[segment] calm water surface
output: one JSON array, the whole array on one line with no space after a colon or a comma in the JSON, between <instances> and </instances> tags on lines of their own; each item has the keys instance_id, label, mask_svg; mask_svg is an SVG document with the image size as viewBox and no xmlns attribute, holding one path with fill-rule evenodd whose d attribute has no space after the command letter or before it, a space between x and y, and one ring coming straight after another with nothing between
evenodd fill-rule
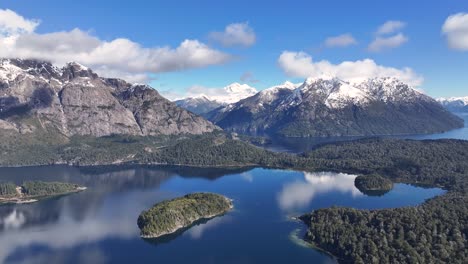
<instances>
[{"instance_id":1,"label":"calm water surface","mask_svg":"<svg viewBox=\"0 0 468 264\"><path fill-rule=\"evenodd\" d=\"M271 137L271 143L264 148L274 151L281 152L298 153L307 152L323 144L345 141L349 141L366 138L367 137L349 137L305 138L293 138ZM468 140L468 113L459 113L458 116L465 120L465 127L463 128L453 130L443 133L436 134L414 135L390 136L385 136L385 138L390 138L413 139L417 140L436 139L459 139Z\"/></svg>"},{"instance_id":2,"label":"calm water surface","mask_svg":"<svg viewBox=\"0 0 468 264\"><path fill-rule=\"evenodd\" d=\"M301 237L304 232L304 225L287 218L314 209L336 205L367 209L396 207L419 204L426 199L444 193L439 189L425 189L397 183L393 190L382 196L365 196L354 187L354 175L334 173L308 173L257 168L237 170L174 168L122 168L116 167L111 170L98 169L88 170L62 166L29 168L0 168L0 181L12 181L18 184L25 180L63 181L77 183L87 186L88 190L77 194L44 200L34 204L0 206L0 263L203 263L334 263L333 259L324 254L296 243L293 234L298 232ZM140 239L136 221L140 212L159 201L192 192L199 191L220 193L234 199L235 209L227 214L191 228L180 234L160 240L149 241Z\"/></svg>"}]
</instances>

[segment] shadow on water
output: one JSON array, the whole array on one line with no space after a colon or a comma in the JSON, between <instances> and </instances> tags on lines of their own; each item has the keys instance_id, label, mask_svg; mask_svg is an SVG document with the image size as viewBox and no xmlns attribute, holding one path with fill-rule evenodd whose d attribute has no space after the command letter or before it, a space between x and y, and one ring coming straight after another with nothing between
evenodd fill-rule
<instances>
[{"instance_id":1,"label":"shadow on water","mask_svg":"<svg viewBox=\"0 0 468 264\"><path fill-rule=\"evenodd\" d=\"M82 167L76 167L80 172L85 174L96 175L107 173L118 172L124 170L135 170L139 169L150 170L162 170L173 173L185 178L202 178L210 180L214 180L222 177L230 175L239 174L253 169L255 167L231 167L227 168L215 167L196 167L184 166L162 165L132 165L127 165L98 166Z\"/></svg>"},{"instance_id":2,"label":"shadow on water","mask_svg":"<svg viewBox=\"0 0 468 264\"><path fill-rule=\"evenodd\" d=\"M156 238L142 238L144 241L155 246L168 243L183 235L184 233L192 228L199 226L205 225L206 224L211 220L215 219L216 218L221 218L226 215L224 214L221 215L209 218L203 218L196 221L190 225L186 227L177 230L176 232L158 237Z\"/></svg>"},{"instance_id":3,"label":"shadow on water","mask_svg":"<svg viewBox=\"0 0 468 264\"><path fill-rule=\"evenodd\" d=\"M359 189L360 192L365 195L368 196L378 197L383 196L391 191L391 189L387 190L363 190Z\"/></svg>"}]
</instances>

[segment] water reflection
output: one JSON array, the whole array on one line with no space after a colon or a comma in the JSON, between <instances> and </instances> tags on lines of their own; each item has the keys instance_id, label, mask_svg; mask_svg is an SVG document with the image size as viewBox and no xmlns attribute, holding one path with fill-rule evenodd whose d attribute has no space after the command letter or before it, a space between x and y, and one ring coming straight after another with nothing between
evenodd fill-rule
<instances>
[{"instance_id":1,"label":"water reflection","mask_svg":"<svg viewBox=\"0 0 468 264\"><path fill-rule=\"evenodd\" d=\"M308 152L322 145L332 143L346 141L350 141L367 138L363 136L357 137L353 136L343 137L321 137L299 138L295 138L275 137L273 136L269 138L271 143L264 146L264 147L270 150L278 152L282 152L299 153ZM379 136L383 138L389 138L412 139L416 140L437 139L457 139L468 140L468 113L457 113L457 115L463 119L465 123L465 127L459 129L455 129L447 132L435 134L408 135L392 136Z\"/></svg>"},{"instance_id":2,"label":"water reflection","mask_svg":"<svg viewBox=\"0 0 468 264\"><path fill-rule=\"evenodd\" d=\"M188 258L193 263L300 263L304 262L323 263L329 262L330 258L316 251L293 244L287 235L301 224L296 222L284 221L285 210L299 206L306 206L298 212L304 212L337 204L356 207L376 208L401 206L420 202L439 193L414 187L410 189L399 188L382 197L368 197L361 194L354 186L354 175L334 173L314 173L261 169L202 169L159 167L140 167L90 168L80 169L69 167L52 166L35 168L0 169L0 180L10 180L20 183L25 180L38 180L75 182L89 187L85 192L43 200L34 204L0 206L0 263L131 263L137 259L141 262L186 263ZM220 193L235 200L235 210L222 216L200 222L178 233L156 241L145 241L140 238L136 220L141 211L151 207L154 203L192 192L201 191ZM360 199L349 199L356 196ZM408 196L401 195L408 192Z\"/></svg>"},{"instance_id":3,"label":"water reflection","mask_svg":"<svg viewBox=\"0 0 468 264\"><path fill-rule=\"evenodd\" d=\"M322 172L310 173L305 172L304 175L304 181L296 181L285 185L278 196L279 207L283 210L288 211L292 211L309 205L316 195L329 192L336 191L343 193L349 193L353 197L359 196L363 194L354 186L354 181L357 176L343 173Z\"/></svg>"},{"instance_id":4,"label":"water reflection","mask_svg":"<svg viewBox=\"0 0 468 264\"><path fill-rule=\"evenodd\" d=\"M226 216L222 216L214 218L210 220L205 223L194 226L187 231L187 233L192 239L196 240L200 239L203 235L203 234L211 229L213 229L222 224L225 223L232 221L232 217L228 215L224 215Z\"/></svg>"},{"instance_id":5,"label":"water reflection","mask_svg":"<svg viewBox=\"0 0 468 264\"><path fill-rule=\"evenodd\" d=\"M192 171L181 168L174 169L166 168L162 169L134 168L100 168L82 169L59 166L55 167L19 168L1 168L2 181L12 181L18 183L31 179L38 180L74 182L88 187L87 191L69 196L47 199L34 204L0 206L0 229L2 230L0 238L0 263L4 263L9 254L16 249L34 245L39 245L53 249L69 248L85 243L89 243L105 239L114 238L127 239L137 237L139 233L135 220L139 213L156 202L173 197L172 193L141 191L158 187L164 182L177 175L176 171L183 173L189 177L196 177L202 172L198 169ZM205 175L212 179L226 174L219 170L207 170ZM140 192L131 192L138 189Z\"/></svg>"}]
</instances>

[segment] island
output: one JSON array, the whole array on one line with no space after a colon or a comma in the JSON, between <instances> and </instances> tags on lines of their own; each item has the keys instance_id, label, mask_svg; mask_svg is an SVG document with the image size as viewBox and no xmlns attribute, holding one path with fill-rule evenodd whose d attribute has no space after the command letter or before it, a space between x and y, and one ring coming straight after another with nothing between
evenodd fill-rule
<instances>
[{"instance_id":1,"label":"island","mask_svg":"<svg viewBox=\"0 0 468 264\"><path fill-rule=\"evenodd\" d=\"M212 193L193 193L177 198L158 203L148 210L141 213L138 219L137 224L141 231L140 234L142 238L156 238L171 234L181 229L189 227L198 221L203 220L210 219L223 214L234 208L231 200L221 195Z\"/></svg>"},{"instance_id":2,"label":"island","mask_svg":"<svg viewBox=\"0 0 468 264\"><path fill-rule=\"evenodd\" d=\"M393 183L392 181L377 174L372 174L368 175L360 175L356 177L354 183L356 187L364 194L371 196L379 196L384 194L390 191L393 187Z\"/></svg>"},{"instance_id":3,"label":"island","mask_svg":"<svg viewBox=\"0 0 468 264\"><path fill-rule=\"evenodd\" d=\"M13 183L9 182L4 183L0 183L0 204L13 203L19 204L37 202L38 200L54 196L64 195L81 191L86 190L86 187L80 186L76 184L69 183L55 182L27 181L22 184L18 186Z\"/></svg>"},{"instance_id":4,"label":"island","mask_svg":"<svg viewBox=\"0 0 468 264\"><path fill-rule=\"evenodd\" d=\"M336 257L339 263L468 263L468 243L467 239L468 215L468 141L458 140L426 140L422 141L382 139L332 144L321 147L308 154L320 168L327 167L337 171L366 175L377 174L395 182L442 188L446 193L428 200L417 206L383 209L367 210L343 207L322 208L303 215L299 218L309 227L304 238L314 246L328 252Z\"/></svg>"}]
</instances>

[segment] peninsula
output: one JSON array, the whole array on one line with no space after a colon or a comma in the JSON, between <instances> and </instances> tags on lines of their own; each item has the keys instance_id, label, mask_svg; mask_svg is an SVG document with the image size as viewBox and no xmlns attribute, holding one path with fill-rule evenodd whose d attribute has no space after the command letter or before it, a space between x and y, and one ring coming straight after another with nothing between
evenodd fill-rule
<instances>
[{"instance_id":1,"label":"peninsula","mask_svg":"<svg viewBox=\"0 0 468 264\"><path fill-rule=\"evenodd\" d=\"M13 183L8 182L6 183L0 183L0 204L9 203L15 203L19 204L36 202L41 199L46 198L53 196L64 195L81 191L86 190L86 187L78 186L80 185L70 183L54 182L30 181L26 181L21 186L17 186Z\"/></svg>"}]
</instances>

